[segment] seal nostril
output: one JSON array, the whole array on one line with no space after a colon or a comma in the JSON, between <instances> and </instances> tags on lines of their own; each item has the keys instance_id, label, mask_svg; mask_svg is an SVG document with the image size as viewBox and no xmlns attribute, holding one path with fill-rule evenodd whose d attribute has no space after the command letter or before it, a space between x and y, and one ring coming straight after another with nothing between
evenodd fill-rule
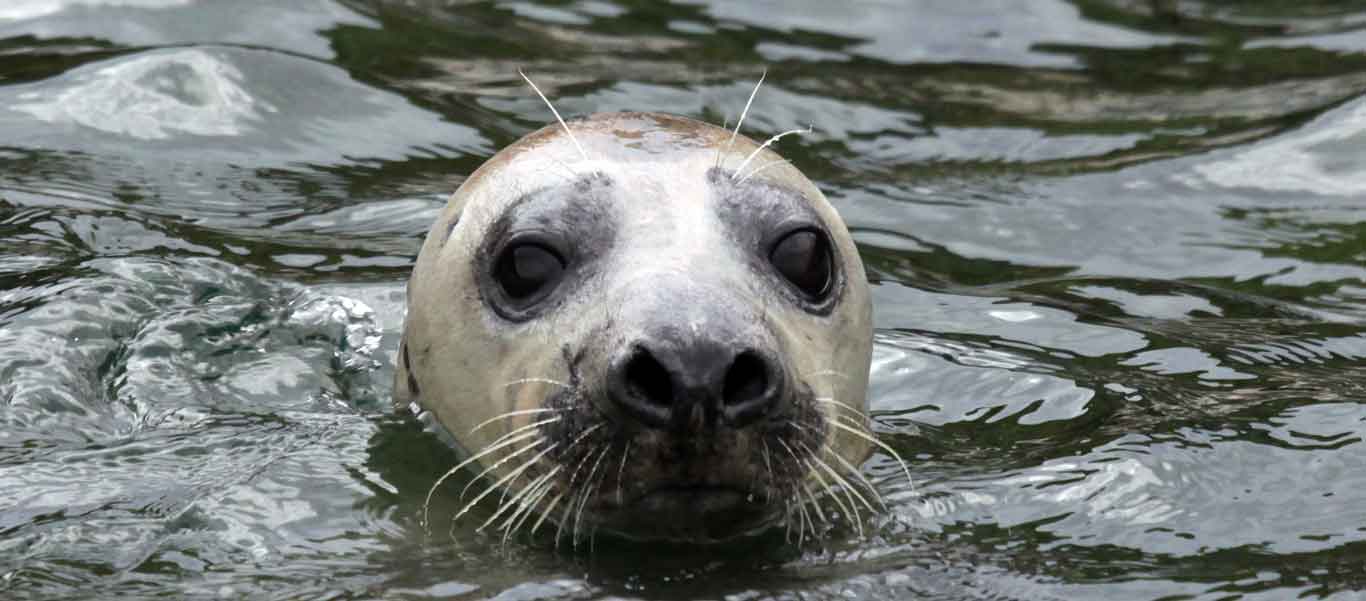
<instances>
[{"instance_id":1,"label":"seal nostril","mask_svg":"<svg viewBox=\"0 0 1366 601\"><path fill-rule=\"evenodd\" d=\"M666 408L672 406L673 396L673 388L670 374L658 360L647 350L641 348L634 353L627 364L625 374L625 383L630 395L648 403Z\"/></svg>"},{"instance_id":2,"label":"seal nostril","mask_svg":"<svg viewBox=\"0 0 1366 601\"><path fill-rule=\"evenodd\" d=\"M737 405L763 398L768 386L768 376L763 360L753 352L747 351L737 356L726 374L723 391L723 402L727 405Z\"/></svg>"}]
</instances>

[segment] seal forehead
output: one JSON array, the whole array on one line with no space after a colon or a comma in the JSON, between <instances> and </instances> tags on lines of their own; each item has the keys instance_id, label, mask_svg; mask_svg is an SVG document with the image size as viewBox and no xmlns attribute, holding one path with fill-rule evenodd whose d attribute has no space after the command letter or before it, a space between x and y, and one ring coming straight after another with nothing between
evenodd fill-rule
<instances>
[{"instance_id":1,"label":"seal forehead","mask_svg":"<svg viewBox=\"0 0 1366 601\"><path fill-rule=\"evenodd\" d=\"M687 162L688 155L709 155L716 160L715 151L723 146L730 135L728 131L700 121L672 115L644 112L620 112L599 114L566 122L570 133L557 123L548 125L526 136L498 153L473 174L467 183L478 186L480 180L496 176L503 181L512 176L523 181L550 182L552 178L597 171L618 170L633 164L664 162L676 163ZM736 140L735 148L752 148L754 144L741 137Z\"/></svg>"},{"instance_id":2,"label":"seal forehead","mask_svg":"<svg viewBox=\"0 0 1366 601\"><path fill-rule=\"evenodd\" d=\"M574 122L571 127L587 150L591 148L600 152L611 153L610 159L629 160L634 157L646 160L658 160L659 155L672 155L694 151L715 149L717 142L725 138L726 132L707 123L672 115L639 113L611 113Z\"/></svg>"}]
</instances>

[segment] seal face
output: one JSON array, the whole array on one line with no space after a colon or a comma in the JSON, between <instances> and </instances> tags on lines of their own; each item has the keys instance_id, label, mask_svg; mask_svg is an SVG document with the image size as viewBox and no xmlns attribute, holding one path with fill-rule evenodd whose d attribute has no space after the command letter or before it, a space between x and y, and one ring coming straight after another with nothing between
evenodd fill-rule
<instances>
[{"instance_id":1,"label":"seal face","mask_svg":"<svg viewBox=\"0 0 1366 601\"><path fill-rule=\"evenodd\" d=\"M871 308L865 273L846 227L818 189L796 169L751 140L701 122L655 113L610 113L569 122L572 138L556 125L534 132L495 155L463 183L429 232L412 275L395 385L396 402L416 401L446 428L505 496L488 521L509 532L550 521L572 534L607 531L634 538L664 538L695 542L722 540L792 519L808 498L854 481L867 452L865 396L871 351Z\"/></svg>"}]
</instances>

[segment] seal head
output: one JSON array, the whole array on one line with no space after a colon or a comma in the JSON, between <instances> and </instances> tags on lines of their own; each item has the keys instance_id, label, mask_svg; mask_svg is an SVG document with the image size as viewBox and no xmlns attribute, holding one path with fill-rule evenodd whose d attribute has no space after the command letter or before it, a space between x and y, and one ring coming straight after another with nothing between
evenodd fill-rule
<instances>
[{"instance_id":1,"label":"seal head","mask_svg":"<svg viewBox=\"0 0 1366 601\"><path fill-rule=\"evenodd\" d=\"M868 455L865 398L871 350L871 307L864 270L845 226L823 195L800 171L748 138L698 121L655 113L609 113L568 122L573 139L559 126L544 127L499 152L465 181L431 228L412 275L395 387L398 402L418 401L473 456L491 482L508 492L489 521L510 532L549 520L572 534L607 531L633 538L717 541L791 520L805 500L849 479Z\"/></svg>"}]
</instances>

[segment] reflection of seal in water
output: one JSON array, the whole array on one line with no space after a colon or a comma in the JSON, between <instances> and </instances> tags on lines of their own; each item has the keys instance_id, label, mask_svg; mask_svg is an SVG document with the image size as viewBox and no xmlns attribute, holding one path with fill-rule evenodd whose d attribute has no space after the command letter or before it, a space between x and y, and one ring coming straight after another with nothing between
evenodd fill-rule
<instances>
[{"instance_id":1,"label":"reflection of seal in water","mask_svg":"<svg viewBox=\"0 0 1366 601\"><path fill-rule=\"evenodd\" d=\"M871 350L870 298L863 267L844 224L820 192L801 172L754 142L692 119L649 113L602 114L530 134L493 157L462 184L428 234L409 284L408 310L396 373L396 400L415 400L454 436L494 486L464 507L503 499L483 525L510 533L551 523L575 537L602 529L630 537L715 541L782 522L802 537L828 517L812 501L826 494L856 528L880 500L858 468L876 440L868 435L864 404Z\"/></svg>"}]
</instances>

